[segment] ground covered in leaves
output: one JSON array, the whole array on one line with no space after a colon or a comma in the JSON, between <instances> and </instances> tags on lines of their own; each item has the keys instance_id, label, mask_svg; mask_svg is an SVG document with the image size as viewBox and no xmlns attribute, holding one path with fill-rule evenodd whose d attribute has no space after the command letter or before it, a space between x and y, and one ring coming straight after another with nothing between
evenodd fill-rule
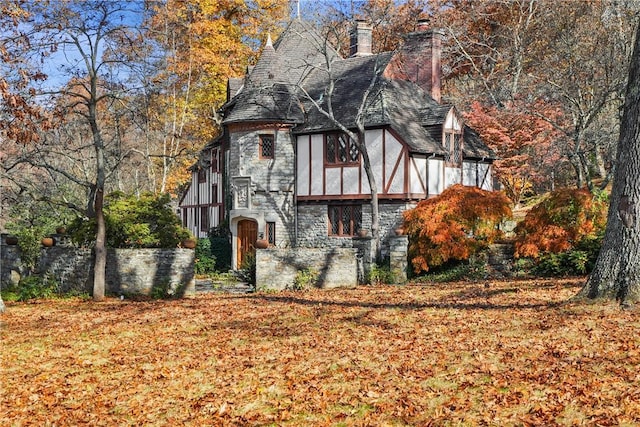
<instances>
[{"instance_id":1,"label":"ground covered in leaves","mask_svg":"<svg viewBox=\"0 0 640 427\"><path fill-rule=\"evenodd\" d=\"M10 303L1 318L0 425L105 425L285 425L630 425L640 425L640 324L637 310L623 311L613 304L578 304L566 301L577 292L582 280L570 280L410 285L399 287L360 287L356 289L238 295L206 294L183 300L161 301L108 300L102 304L79 300L40 301L36 303Z\"/></svg>"}]
</instances>

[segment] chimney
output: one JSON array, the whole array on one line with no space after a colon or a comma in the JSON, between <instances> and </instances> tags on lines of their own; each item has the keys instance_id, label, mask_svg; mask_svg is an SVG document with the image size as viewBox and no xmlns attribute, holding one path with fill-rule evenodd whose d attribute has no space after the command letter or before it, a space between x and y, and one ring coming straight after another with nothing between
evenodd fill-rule
<instances>
[{"instance_id":1,"label":"chimney","mask_svg":"<svg viewBox=\"0 0 640 427\"><path fill-rule=\"evenodd\" d=\"M390 65L385 73L385 77L407 80L415 83L431 95L436 102L441 102L441 57L443 33L438 30L431 29L429 19L425 18L420 18L417 23L415 31L406 35L403 44L393 58Z\"/></svg>"},{"instance_id":2,"label":"chimney","mask_svg":"<svg viewBox=\"0 0 640 427\"><path fill-rule=\"evenodd\" d=\"M417 22L416 27L416 32L425 32L429 30L430 28L430 18L426 17L420 17Z\"/></svg>"},{"instance_id":3,"label":"chimney","mask_svg":"<svg viewBox=\"0 0 640 427\"><path fill-rule=\"evenodd\" d=\"M372 26L364 20L357 20L354 24L350 36L350 57L372 55Z\"/></svg>"}]
</instances>

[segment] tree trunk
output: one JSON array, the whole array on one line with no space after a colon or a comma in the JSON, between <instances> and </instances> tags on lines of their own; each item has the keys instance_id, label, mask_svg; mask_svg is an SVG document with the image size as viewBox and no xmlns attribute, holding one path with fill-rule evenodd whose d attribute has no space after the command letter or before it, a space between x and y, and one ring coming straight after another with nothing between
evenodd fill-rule
<instances>
[{"instance_id":1,"label":"tree trunk","mask_svg":"<svg viewBox=\"0 0 640 427\"><path fill-rule=\"evenodd\" d=\"M640 34L636 33L634 52L631 57L624 109L618 144L616 165L606 230L602 247L593 272L579 295L583 297L617 299L621 304L640 301L640 284L639 280L640 264L640 227L638 223L638 204L640 204L640 122L638 118L640 114Z\"/></svg>"},{"instance_id":2,"label":"tree trunk","mask_svg":"<svg viewBox=\"0 0 640 427\"><path fill-rule=\"evenodd\" d=\"M582 166L581 162L578 155L574 154L569 156L571 166L573 167L576 175L576 187L581 189L584 185L584 178Z\"/></svg>"},{"instance_id":3,"label":"tree trunk","mask_svg":"<svg viewBox=\"0 0 640 427\"><path fill-rule=\"evenodd\" d=\"M607 177L608 173L603 155L604 150L600 142L596 142L594 152L595 162L597 167L599 178L604 179Z\"/></svg>"},{"instance_id":4,"label":"tree trunk","mask_svg":"<svg viewBox=\"0 0 640 427\"><path fill-rule=\"evenodd\" d=\"M94 267L93 290L93 301L99 301L103 300L105 295L106 257L106 247L105 242L106 232L106 228L103 209L104 193L102 189L98 189L96 193L95 206L97 229L95 245L95 258Z\"/></svg>"}]
</instances>

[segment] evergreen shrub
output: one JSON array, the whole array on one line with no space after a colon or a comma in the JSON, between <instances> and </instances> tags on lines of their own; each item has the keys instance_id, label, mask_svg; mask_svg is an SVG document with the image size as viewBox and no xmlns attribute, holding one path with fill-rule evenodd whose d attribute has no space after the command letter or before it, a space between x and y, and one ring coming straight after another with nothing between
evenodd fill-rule
<instances>
[{"instance_id":1,"label":"evergreen shrub","mask_svg":"<svg viewBox=\"0 0 640 427\"><path fill-rule=\"evenodd\" d=\"M176 248L181 241L192 237L190 232L182 226L180 220L173 210L170 204L170 198L168 194L155 195L151 193L145 193L139 196L129 195L119 192L109 194L105 198L104 212L106 227L106 246L113 248ZM81 246L91 246L95 243L96 223L95 219L77 218L67 227L67 232L75 243Z\"/></svg>"}]
</instances>

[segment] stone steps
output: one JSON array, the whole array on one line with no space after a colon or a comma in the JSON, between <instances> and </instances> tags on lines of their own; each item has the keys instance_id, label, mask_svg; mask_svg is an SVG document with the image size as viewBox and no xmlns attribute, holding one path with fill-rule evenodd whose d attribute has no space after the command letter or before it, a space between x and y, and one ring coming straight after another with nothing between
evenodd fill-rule
<instances>
[{"instance_id":1,"label":"stone steps","mask_svg":"<svg viewBox=\"0 0 640 427\"><path fill-rule=\"evenodd\" d=\"M224 293L241 294L254 292L254 286L245 282L213 281L210 279L196 279L195 284L195 289L196 293Z\"/></svg>"},{"instance_id":2,"label":"stone steps","mask_svg":"<svg viewBox=\"0 0 640 427\"><path fill-rule=\"evenodd\" d=\"M514 245L510 243L504 243L500 244L494 244L490 246L487 255L487 263L489 268L500 273L509 274L513 268L514 254Z\"/></svg>"}]
</instances>

